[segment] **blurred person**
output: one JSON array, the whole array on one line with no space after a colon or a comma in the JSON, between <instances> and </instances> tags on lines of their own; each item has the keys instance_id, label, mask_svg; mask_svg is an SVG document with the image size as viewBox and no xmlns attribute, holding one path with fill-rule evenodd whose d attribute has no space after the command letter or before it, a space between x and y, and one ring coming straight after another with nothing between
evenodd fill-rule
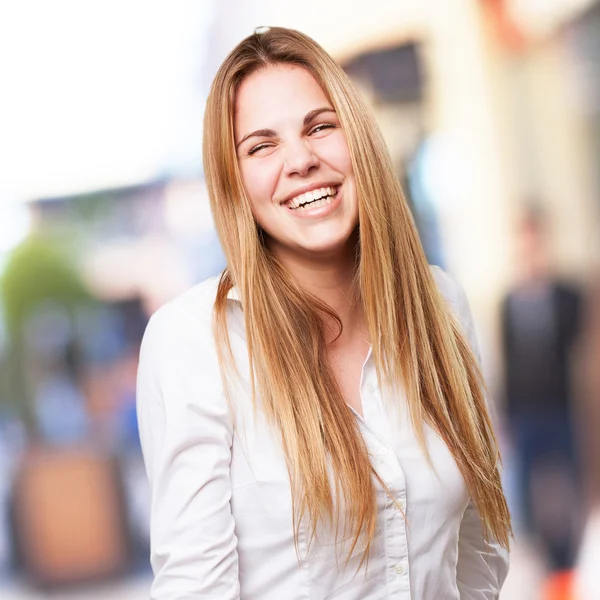
<instances>
[{"instance_id":1,"label":"blurred person","mask_svg":"<svg viewBox=\"0 0 600 600\"><path fill-rule=\"evenodd\" d=\"M417 232L375 121L339 66L312 39L291 29L269 28L245 38L222 63L213 83L205 113L204 160L211 207L227 260L224 274L198 285L157 311L150 320L142 345L138 378L138 409L142 447L152 490L151 559L155 575L151 595L156 600L189 598L240 599L322 598L357 599L497 599L507 572L510 519L500 480L498 449L486 405L474 337L474 328L464 291L443 272L428 266Z\"/></svg>"},{"instance_id":2,"label":"blurred person","mask_svg":"<svg viewBox=\"0 0 600 600\"><path fill-rule=\"evenodd\" d=\"M579 511L579 464L574 432L573 393L571 386L571 355L580 330L582 295L575 286L560 280L552 271L549 252L548 228L545 215L537 208L530 208L522 218L517 232L519 279L503 301L501 315L505 376L506 407L509 433L517 455L519 509L525 534L531 535L543 548L551 570L562 571L571 568L575 556Z\"/></svg>"}]
</instances>

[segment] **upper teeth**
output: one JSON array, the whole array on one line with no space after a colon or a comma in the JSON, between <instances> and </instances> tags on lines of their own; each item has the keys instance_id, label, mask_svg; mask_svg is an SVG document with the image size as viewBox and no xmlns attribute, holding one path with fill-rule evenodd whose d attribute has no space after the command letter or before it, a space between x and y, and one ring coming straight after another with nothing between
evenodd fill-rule
<instances>
[{"instance_id":1,"label":"upper teeth","mask_svg":"<svg viewBox=\"0 0 600 600\"><path fill-rule=\"evenodd\" d=\"M290 208L297 208L303 204L310 202L312 202L324 197L334 195L334 188L330 187L325 187L319 189L313 190L299 195L294 198L287 203Z\"/></svg>"}]
</instances>

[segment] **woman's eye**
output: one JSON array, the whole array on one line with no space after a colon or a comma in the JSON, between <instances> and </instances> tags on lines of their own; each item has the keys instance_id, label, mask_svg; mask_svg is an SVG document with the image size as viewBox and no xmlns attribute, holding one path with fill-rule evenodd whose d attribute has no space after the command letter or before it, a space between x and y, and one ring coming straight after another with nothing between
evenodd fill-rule
<instances>
[{"instance_id":1,"label":"woman's eye","mask_svg":"<svg viewBox=\"0 0 600 600\"><path fill-rule=\"evenodd\" d=\"M248 155L251 155L264 148L268 147L268 145L266 144L260 144L256 146L255 146L248 151Z\"/></svg>"},{"instance_id":2,"label":"woman's eye","mask_svg":"<svg viewBox=\"0 0 600 600\"><path fill-rule=\"evenodd\" d=\"M332 123L324 123L318 125L312 129L310 133L317 133L321 131L326 129L335 128L335 125Z\"/></svg>"}]
</instances>

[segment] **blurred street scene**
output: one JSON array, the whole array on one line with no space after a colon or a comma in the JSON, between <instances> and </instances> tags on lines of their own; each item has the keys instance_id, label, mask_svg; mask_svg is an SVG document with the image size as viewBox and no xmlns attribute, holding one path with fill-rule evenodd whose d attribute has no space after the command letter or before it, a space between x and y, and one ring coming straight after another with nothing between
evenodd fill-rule
<instances>
[{"instance_id":1,"label":"blurred street scene","mask_svg":"<svg viewBox=\"0 0 600 600\"><path fill-rule=\"evenodd\" d=\"M0 5L0 273L0 597L9 600L52 598L87 600L147 598L151 576L149 564L149 493L137 434L135 383L140 340L149 317L158 307L193 284L220 272L225 264L211 220L201 159L203 105L214 73L232 46L259 26L280 25L296 28L313 37L341 63L374 110L413 211L429 261L449 271L465 288L474 313L494 417L503 452L505 485L516 529L511 569L501 600L600 600L600 263L600 1L588 0L356 0L305 0L301 8L274 0L182 0L178 3L41 1L26 0Z\"/></svg>"}]
</instances>

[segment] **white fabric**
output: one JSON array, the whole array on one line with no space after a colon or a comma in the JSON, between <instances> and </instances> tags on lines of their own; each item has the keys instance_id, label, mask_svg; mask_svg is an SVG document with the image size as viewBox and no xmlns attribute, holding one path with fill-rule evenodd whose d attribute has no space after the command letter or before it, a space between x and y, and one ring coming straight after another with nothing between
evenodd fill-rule
<instances>
[{"instance_id":1,"label":"white fabric","mask_svg":"<svg viewBox=\"0 0 600 600\"><path fill-rule=\"evenodd\" d=\"M600 598L600 571L597 566L600 565L600 505L596 505L592 510L587 520L577 562L575 574L575 593L572 597L582 600L594 600Z\"/></svg>"},{"instance_id":2,"label":"white fabric","mask_svg":"<svg viewBox=\"0 0 600 600\"><path fill-rule=\"evenodd\" d=\"M290 488L284 457L275 433L268 428L260 411L252 411L242 310L232 291L228 309L231 343L242 382L233 392L235 421L224 396L211 326L217 278L198 285L157 311L150 321L142 345L138 379L138 413L142 445L151 488L151 561L155 576L150 597L155 600L386 600L496 600L508 570L508 554L497 545L484 542L479 515L470 501L465 483L449 451L436 433L426 427L426 438L436 472L431 470L410 426L403 397L393 403L382 400L370 352L362 369L361 394L364 417L356 416L376 469L406 512L406 516L378 489L378 526L367 570L356 573L359 557L356 553L344 570L346 540L336 553L333 534L323 531L307 549L306 531L301 527L297 555L293 535ZM464 293L446 274L434 267L435 280L474 344L473 324Z\"/></svg>"}]
</instances>

